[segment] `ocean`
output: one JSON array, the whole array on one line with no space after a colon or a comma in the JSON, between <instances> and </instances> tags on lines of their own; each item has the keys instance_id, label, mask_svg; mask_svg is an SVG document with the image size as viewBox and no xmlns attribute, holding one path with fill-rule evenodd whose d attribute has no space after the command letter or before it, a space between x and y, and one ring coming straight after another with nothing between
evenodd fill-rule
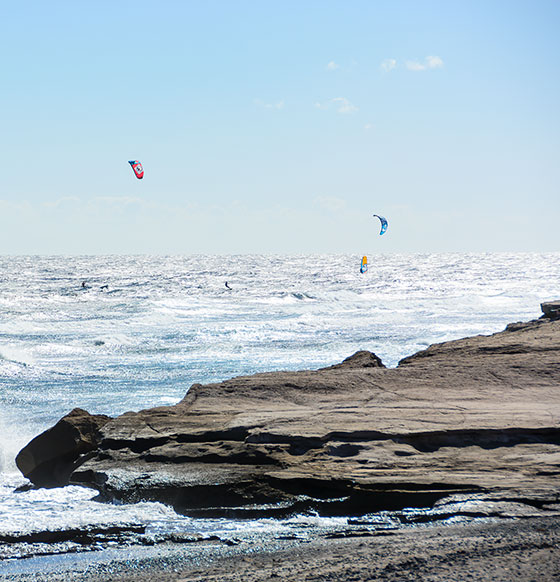
<instances>
[{"instance_id":1,"label":"ocean","mask_svg":"<svg viewBox=\"0 0 560 582\"><path fill-rule=\"evenodd\" d=\"M541 302L560 298L560 253L493 254L395 254L370 257L369 272L360 274L360 255L240 256L0 256L0 541L36 532L142 525L153 538L170 531L197 533L298 527L317 516L295 516L282 522L257 520L247 523L224 520L198 520L179 515L161 504L112 505L95 502L93 491L73 486L59 489L15 491L26 482L15 467L15 456L24 445L75 407L113 416L150 407L174 404L183 398L192 383L209 383L263 371L315 369L337 363L359 350L372 350L389 368L397 365L399 360L437 342L502 331L507 323L539 318ZM0 543L0 559L26 555L20 547Z\"/></svg>"}]
</instances>

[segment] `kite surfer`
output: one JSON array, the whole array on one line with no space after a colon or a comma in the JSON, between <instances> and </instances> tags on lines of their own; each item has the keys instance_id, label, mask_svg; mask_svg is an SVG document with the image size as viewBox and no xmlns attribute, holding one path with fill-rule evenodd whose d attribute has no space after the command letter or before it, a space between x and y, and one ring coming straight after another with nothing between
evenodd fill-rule
<instances>
[{"instance_id":1,"label":"kite surfer","mask_svg":"<svg viewBox=\"0 0 560 582\"><path fill-rule=\"evenodd\" d=\"M368 271L368 267L367 256L363 256L362 259L361 264L360 271L362 274Z\"/></svg>"}]
</instances>

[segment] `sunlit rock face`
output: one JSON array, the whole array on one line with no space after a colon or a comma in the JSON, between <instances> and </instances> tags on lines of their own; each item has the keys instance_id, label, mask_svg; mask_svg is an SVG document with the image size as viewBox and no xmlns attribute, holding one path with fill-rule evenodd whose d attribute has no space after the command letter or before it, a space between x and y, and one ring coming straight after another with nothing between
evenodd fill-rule
<instances>
[{"instance_id":1,"label":"sunlit rock face","mask_svg":"<svg viewBox=\"0 0 560 582\"><path fill-rule=\"evenodd\" d=\"M560 320L545 314L542 319L509 325L504 332L438 344L402 360L397 368L386 369L374 353L360 352L337 365L315 371L277 372L234 378L217 384L193 385L178 405L128 413L112 419L74 411L29 444L18 455L18 466L33 483L40 486L79 484L98 489L101 499L130 501L160 500L189 515L280 515L311 508L323 514L362 514L383 509L434 505L439 499L453 495L489 494L495 500L522 501L541 508L555 503L560 487Z\"/></svg>"}]
</instances>

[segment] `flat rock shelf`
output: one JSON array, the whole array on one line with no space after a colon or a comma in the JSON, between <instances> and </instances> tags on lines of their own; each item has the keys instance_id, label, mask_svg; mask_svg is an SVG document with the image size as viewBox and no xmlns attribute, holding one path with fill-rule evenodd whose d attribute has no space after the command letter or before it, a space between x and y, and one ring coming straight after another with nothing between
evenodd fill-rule
<instances>
[{"instance_id":1,"label":"flat rock shelf","mask_svg":"<svg viewBox=\"0 0 560 582\"><path fill-rule=\"evenodd\" d=\"M52 487L77 484L98 490L100 500L134 502L144 500L161 501L184 515L218 517L284 516L312 509L321 515L359 516L385 510L442 506L449 515L465 511L464 499L485 500L485 512L514 515L538 511L557 516L560 510L560 321L548 304L541 319L511 324L502 332L437 344L402 360L396 368L388 368L371 352L359 352L337 365L313 371L267 373L235 378L220 383L192 386L179 404L132 412L111 418L76 409L31 442L18 454L17 465L34 486Z\"/></svg>"}]
</instances>

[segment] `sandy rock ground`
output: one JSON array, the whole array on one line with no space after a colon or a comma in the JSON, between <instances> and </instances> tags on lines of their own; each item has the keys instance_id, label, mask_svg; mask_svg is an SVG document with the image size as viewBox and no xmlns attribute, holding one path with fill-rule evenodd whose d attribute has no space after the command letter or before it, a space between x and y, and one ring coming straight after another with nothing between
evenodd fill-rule
<instances>
[{"instance_id":1,"label":"sandy rock ground","mask_svg":"<svg viewBox=\"0 0 560 582\"><path fill-rule=\"evenodd\" d=\"M90 552L64 559L33 560L25 573L25 565L0 564L0 580L13 582L74 581L109 582L225 582L263 582L268 580L323 582L331 581L442 582L484 581L505 582L546 582L560 579L560 521L556 518L543 517L515 520L484 521L461 525L442 525L403 530L376 532L331 539L316 539L303 543L297 540L264 540L260 543L225 546L218 544L164 544L147 548L134 548L112 552Z\"/></svg>"}]
</instances>

